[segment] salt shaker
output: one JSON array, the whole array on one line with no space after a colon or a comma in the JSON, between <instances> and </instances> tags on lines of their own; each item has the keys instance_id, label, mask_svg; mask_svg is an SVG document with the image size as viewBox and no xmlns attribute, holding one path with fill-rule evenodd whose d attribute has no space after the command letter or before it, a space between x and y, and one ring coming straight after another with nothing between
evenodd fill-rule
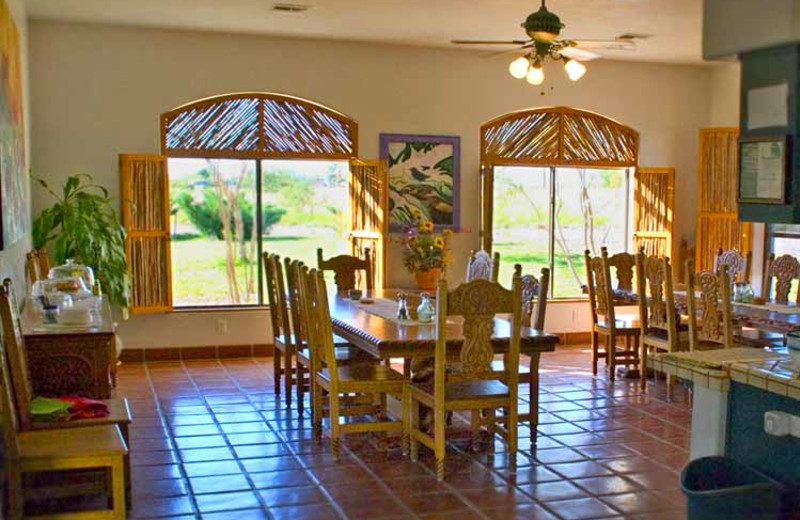
<instances>
[{"instance_id":1,"label":"salt shaker","mask_svg":"<svg viewBox=\"0 0 800 520\"><path fill-rule=\"evenodd\" d=\"M400 292L397 296L398 304L397 318L400 320L409 320L409 313L407 305L407 297L404 292Z\"/></svg>"}]
</instances>

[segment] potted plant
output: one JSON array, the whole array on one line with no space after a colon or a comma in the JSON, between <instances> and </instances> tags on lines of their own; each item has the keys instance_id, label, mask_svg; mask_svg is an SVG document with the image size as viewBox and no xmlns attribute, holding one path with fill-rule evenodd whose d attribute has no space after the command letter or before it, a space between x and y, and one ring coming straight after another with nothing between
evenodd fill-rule
<instances>
[{"instance_id":1,"label":"potted plant","mask_svg":"<svg viewBox=\"0 0 800 520\"><path fill-rule=\"evenodd\" d=\"M422 216L420 211L412 213L416 220L406 228L403 238L404 248L404 265L415 276L419 289L423 291L431 291L435 290L442 271L447 266L449 259L449 241L452 237L452 231L448 229L439 234L434 231L434 224Z\"/></svg>"},{"instance_id":2,"label":"potted plant","mask_svg":"<svg viewBox=\"0 0 800 520\"><path fill-rule=\"evenodd\" d=\"M68 178L60 193L55 192L43 179L33 179L53 196L55 202L35 219L32 232L33 246L37 249L48 246L55 264L62 265L70 258L93 268L102 290L111 302L125 309L128 305L130 285L125 248L125 232L118 219L107 189L94 183L90 175L75 175Z\"/></svg>"}]
</instances>

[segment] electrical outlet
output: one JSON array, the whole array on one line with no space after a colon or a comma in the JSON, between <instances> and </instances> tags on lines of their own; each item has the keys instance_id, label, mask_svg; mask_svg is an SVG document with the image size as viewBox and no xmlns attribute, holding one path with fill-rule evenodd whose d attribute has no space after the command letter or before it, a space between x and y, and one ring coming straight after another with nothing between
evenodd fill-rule
<instances>
[{"instance_id":1,"label":"electrical outlet","mask_svg":"<svg viewBox=\"0 0 800 520\"><path fill-rule=\"evenodd\" d=\"M217 334L222 335L226 335L228 332L228 321L225 319L218 319L216 325Z\"/></svg>"}]
</instances>

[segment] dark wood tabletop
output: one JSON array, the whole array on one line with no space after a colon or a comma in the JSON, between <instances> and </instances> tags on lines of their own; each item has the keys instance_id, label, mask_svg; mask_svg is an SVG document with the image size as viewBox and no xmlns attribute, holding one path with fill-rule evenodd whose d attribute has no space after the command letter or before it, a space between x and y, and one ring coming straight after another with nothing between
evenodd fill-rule
<instances>
[{"instance_id":1,"label":"dark wood tabletop","mask_svg":"<svg viewBox=\"0 0 800 520\"><path fill-rule=\"evenodd\" d=\"M383 359L394 357L433 357L437 337L434 324L403 324L369 312L345 295L337 294L329 298L331 317L334 333L342 337L351 343ZM554 351L559 339L556 335L526 327L521 332L521 352L528 354ZM508 349L511 325L508 319L497 317L495 323L492 341L496 351L502 353ZM457 354L463 342L463 319L456 317L447 319L448 349ZM385 289L383 290L365 291L364 297L395 299L398 289ZM417 294L408 293L408 308L415 308L419 301Z\"/></svg>"}]
</instances>

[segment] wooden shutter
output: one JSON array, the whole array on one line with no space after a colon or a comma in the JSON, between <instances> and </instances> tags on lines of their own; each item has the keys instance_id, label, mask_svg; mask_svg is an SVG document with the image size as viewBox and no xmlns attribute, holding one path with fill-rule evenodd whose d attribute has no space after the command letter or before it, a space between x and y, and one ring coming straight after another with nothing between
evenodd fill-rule
<instances>
[{"instance_id":1,"label":"wooden shutter","mask_svg":"<svg viewBox=\"0 0 800 520\"><path fill-rule=\"evenodd\" d=\"M674 216L674 184L675 172L674 168L637 168L634 175L634 224L633 241L634 251L638 251L640 247L644 247L646 254L663 257L674 257L673 242Z\"/></svg>"},{"instance_id":2,"label":"wooden shutter","mask_svg":"<svg viewBox=\"0 0 800 520\"><path fill-rule=\"evenodd\" d=\"M132 314L144 314L172 311L171 254L169 184L166 158L162 156L121 154L119 158L121 178L122 221L127 233L126 242L126 252L132 281L130 310Z\"/></svg>"},{"instance_id":3,"label":"wooden shutter","mask_svg":"<svg viewBox=\"0 0 800 520\"><path fill-rule=\"evenodd\" d=\"M388 214L388 182L386 161L380 160L366 160L352 159L350 163L350 180L349 185L351 226L350 233L353 255L361 257L364 248L370 248L375 264L373 272L375 277L375 288L381 288L385 286L385 266L386 260L385 239Z\"/></svg>"},{"instance_id":4,"label":"wooden shutter","mask_svg":"<svg viewBox=\"0 0 800 520\"><path fill-rule=\"evenodd\" d=\"M749 223L739 222L737 201L738 187L738 140L739 132L737 128L708 128L700 130L699 143L698 196L698 206L695 268L699 271L712 269L715 252L719 249L735 249L744 254L751 249L750 237L751 227Z\"/></svg>"}]
</instances>

